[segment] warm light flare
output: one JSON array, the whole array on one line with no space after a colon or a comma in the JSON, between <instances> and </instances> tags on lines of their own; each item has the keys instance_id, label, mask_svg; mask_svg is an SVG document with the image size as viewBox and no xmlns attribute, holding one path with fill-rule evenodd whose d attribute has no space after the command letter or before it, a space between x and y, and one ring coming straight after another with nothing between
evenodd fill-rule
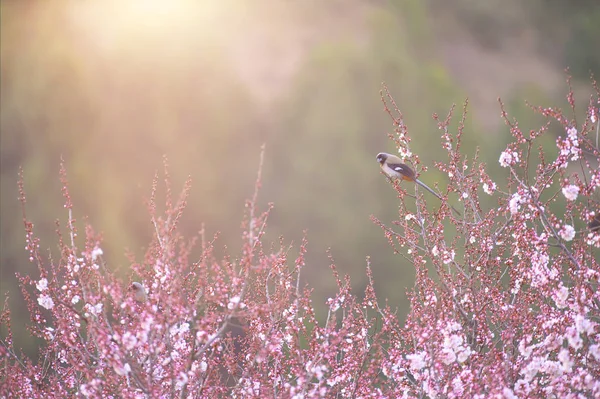
<instances>
[{"instance_id":1,"label":"warm light flare","mask_svg":"<svg viewBox=\"0 0 600 399\"><path fill-rule=\"evenodd\" d=\"M218 27L218 23L226 11L224 3L216 0L201 1L179 0L98 0L72 4L70 15L73 22L84 35L101 45L119 45L136 44L143 41L156 38L180 40L210 36Z\"/></svg>"},{"instance_id":2,"label":"warm light flare","mask_svg":"<svg viewBox=\"0 0 600 399\"><path fill-rule=\"evenodd\" d=\"M182 12L190 3L183 1L155 0L130 0L119 2L124 12L128 11L150 19L155 18L160 18L163 16L167 16Z\"/></svg>"},{"instance_id":3,"label":"warm light flare","mask_svg":"<svg viewBox=\"0 0 600 399\"><path fill-rule=\"evenodd\" d=\"M186 16L190 14L197 3L188 1L150 0L127 0L125 1L116 1L113 6L116 12L115 17L130 24L136 24L143 27L152 28L156 28L165 27L186 19Z\"/></svg>"}]
</instances>

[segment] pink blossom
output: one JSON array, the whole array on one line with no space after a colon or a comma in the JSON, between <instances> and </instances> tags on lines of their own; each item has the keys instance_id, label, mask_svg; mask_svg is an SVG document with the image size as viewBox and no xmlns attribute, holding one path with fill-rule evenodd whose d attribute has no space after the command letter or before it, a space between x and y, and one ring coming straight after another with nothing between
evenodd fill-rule
<instances>
[{"instance_id":1,"label":"pink blossom","mask_svg":"<svg viewBox=\"0 0 600 399\"><path fill-rule=\"evenodd\" d=\"M135 346L137 342L137 339L135 335L128 331L126 331L123 335L122 340L124 347L128 350L132 350Z\"/></svg>"},{"instance_id":2,"label":"pink blossom","mask_svg":"<svg viewBox=\"0 0 600 399\"><path fill-rule=\"evenodd\" d=\"M509 202L509 207L511 215L515 215L519 210L521 202L524 198L518 193L514 193Z\"/></svg>"},{"instance_id":3,"label":"pink blossom","mask_svg":"<svg viewBox=\"0 0 600 399\"><path fill-rule=\"evenodd\" d=\"M500 158L499 157L499 162L502 167L506 167L511 166L518 162L519 162L519 157L517 152L508 150L503 152L502 151Z\"/></svg>"},{"instance_id":4,"label":"pink blossom","mask_svg":"<svg viewBox=\"0 0 600 399\"><path fill-rule=\"evenodd\" d=\"M575 229L570 225L564 225L560 231L559 232L560 235L563 240L568 241L572 241L575 236Z\"/></svg>"},{"instance_id":5,"label":"pink blossom","mask_svg":"<svg viewBox=\"0 0 600 399\"><path fill-rule=\"evenodd\" d=\"M410 368L413 370L417 371L423 369L426 365L425 357L425 353L421 352L417 353L415 353L406 355L406 359L410 361Z\"/></svg>"},{"instance_id":6,"label":"pink blossom","mask_svg":"<svg viewBox=\"0 0 600 399\"><path fill-rule=\"evenodd\" d=\"M103 251L101 248L97 247L95 247L91 253L92 260L95 261L99 256L103 255Z\"/></svg>"},{"instance_id":7,"label":"pink blossom","mask_svg":"<svg viewBox=\"0 0 600 399\"><path fill-rule=\"evenodd\" d=\"M54 302L50 296L46 294L43 294L39 296L37 300L39 305L47 309L52 309L54 306Z\"/></svg>"},{"instance_id":8,"label":"pink blossom","mask_svg":"<svg viewBox=\"0 0 600 399\"><path fill-rule=\"evenodd\" d=\"M578 186L574 185L569 185L562 188L562 192L566 199L570 201L574 201L576 200L580 190Z\"/></svg>"},{"instance_id":9,"label":"pink blossom","mask_svg":"<svg viewBox=\"0 0 600 399\"><path fill-rule=\"evenodd\" d=\"M561 363L561 368L562 370L567 372L571 372L573 364L570 357L569 352L566 348L562 348L559 352L558 357L558 359Z\"/></svg>"},{"instance_id":10,"label":"pink blossom","mask_svg":"<svg viewBox=\"0 0 600 399\"><path fill-rule=\"evenodd\" d=\"M567 305L567 300L569 295L569 291L567 287L566 287L560 283L560 287L554 292L554 300L556 304L557 307L561 309L565 308Z\"/></svg>"},{"instance_id":11,"label":"pink blossom","mask_svg":"<svg viewBox=\"0 0 600 399\"><path fill-rule=\"evenodd\" d=\"M483 190L486 194L491 195L496 191L496 185L493 181L490 185L486 182L484 183L483 184Z\"/></svg>"},{"instance_id":12,"label":"pink blossom","mask_svg":"<svg viewBox=\"0 0 600 399\"><path fill-rule=\"evenodd\" d=\"M36 284L36 288L41 292L45 291L48 287L48 282L46 278L41 278Z\"/></svg>"}]
</instances>

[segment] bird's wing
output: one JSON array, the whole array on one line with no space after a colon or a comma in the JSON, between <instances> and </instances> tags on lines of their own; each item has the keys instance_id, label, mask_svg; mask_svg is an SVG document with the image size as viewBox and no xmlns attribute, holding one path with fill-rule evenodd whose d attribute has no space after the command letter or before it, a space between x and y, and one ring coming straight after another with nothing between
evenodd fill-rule
<instances>
[{"instance_id":1,"label":"bird's wing","mask_svg":"<svg viewBox=\"0 0 600 399\"><path fill-rule=\"evenodd\" d=\"M400 173L401 174L408 180L415 180L415 178L414 173L412 169L406 165L401 163L388 163L388 167L396 172Z\"/></svg>"}]
</instances>

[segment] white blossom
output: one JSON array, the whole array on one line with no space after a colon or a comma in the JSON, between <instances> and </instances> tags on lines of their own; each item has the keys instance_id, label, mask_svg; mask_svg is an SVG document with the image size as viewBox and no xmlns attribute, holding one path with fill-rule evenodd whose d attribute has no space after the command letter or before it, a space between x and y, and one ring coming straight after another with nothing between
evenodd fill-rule
<instances>
[{"instance_id":1,"label":"white blossom","mask_svg":"<svg viewBox=\"0 0 600 399\"><path fill-rule=\"evenodd\" d=\"M491 195L493 194L496 189L497 186L496 185L493 181L491 184L485 183L483 183L483 189L486 194Z\"/></svg>"},{"instance_id":2,"label":"white blossom","mask_svg":"<svg viewBox=\"0 0 600 399\"><path fill-rule=\"evenodd\" d=\"M559 232L559 234L563 240L568 241L572 241L575 236L575 229L570 225L564 225L562 229Z\"/></svg>"},{"instance_id":3,"label":"white blossom","mask_svg":"<svg viewBox=\"0 0 600 399\"><path fill-rule=\"evenodd\" d=\"M92 252L91 254L93 262L94 261L100 256L103 255L103 252L101 248L97 247L95 247Z\"/></svg>"},{"instance_id":4,"label":"white blossom","mask_svg":"<svg viewBox=\"0 0 600 399\"><path fill-rule=\"evenodd\" d=\"M199 367L200 371L204 373L205 372L207 371L208 366L207 362L203 360L202 362L201 360Z\"/></svg>"},{"instance_id":5,"label":"white blossom","mask_svg":"<svg viewBox=\"0 0 600 399\"><path fill-rule=\"evenodd\" d=\"M88 303L84 307L85 312L86 310L86 315L89 314L96 316L101 313L103 308L103 304L101 303L97 303L99 304L92 305Z\"/></svg>"},{"instance_id":6,"label":"white blossom","mask_svg":"<svg viewBox=\"0 0 600 399\"><path fill-rule=\"evenodd\" d=\"M46 278L41 278L36 284L36 288L41 292L42 292L47 289L48 285L48 282Z\"/></svg>"},{"instance_id":7,"label":"white blossom","mask_svg":"<svg viewBox=\"0 0 600 399\"><path fill-rule=\"evenodd\" d=\"M227 306L229 310L233 310L233 309L237 308L238 305L241 299L239 296L235 296L231 298Z\"/></svg>"},{"instance_id":8,"label":"white blossom","mask_svg":"<svg viewBox=\"0 0 600 399\"><path fill-rule=\"evenodd\" d=\"M39 305L47 309L51 309L54 307L54 303L51 297L47 294L43 294L39 296L37 300Z\"/></svg>"},{"instance_id":9,"label":"white blossom","mask_svg":"<svg viewBox=\"0 0 600 399\"><path fill-rule=\"evenodd\" d=\"M570 201L572 201L576 200L580 190L578 186L574 185L569 185L562 188L562 192L566 199Z\"/></svg>"},{"instance_id":10,"label":"white blossom","mask_svg":"<svg viewBox=\"0 0 600 399\"><path fill-rule=\"evenodd\" d=\"M582 347L583 343L583 341L581 338L579 333L575 327L568 327L566 330L566 334L565 334L568 342L570 346L576 350L578 350Z\"/></svg>"},{"instance_id":11,"label":"white blossom","mask_svg":"<svg viewBox=\"0 0 600 399\"><path fill-rule=\"evenodd\" d=\"M443 348L442 351L441 359L444 364L448 365L456 361L456 353L452 350L448 348Z\"/></svg>"},{"instance_id":12,"label":"white blossom","mask_svg":"<svg viewBox=\"0 0 600 399\"><path fill-rule=\"evenodd\" d=\"M520 343L519 341L518 349L520 353L524 358L524 359L528 359L531 355L533 350L533 346L529 346L527 345L531 338L531 336L530 335L525 338L521 339Z\"/></svg>"},{"instance_id":13,"label":"white blossom","mask_svg":"<svg viewBox=\"0 0 600 399\"><path fill-rule=\"evenodd\" d=\"M465 347L463 350L458 353L457 358L457 359L459 363L463 363L467 360L471 353L471 351L469 347Z\"/></svg>"},{"instance_id":14,"label":"white blossom","mask_svg":"<svg viewBox=\"0 0 600 399\"><path fill-rule=\"evenodd\" d=\"M177 388L180 389L186 384L188 383L188 377L186 373L182 371L183 372L180 372L177 378L176 383Z\"/></svg>"},{"instance_id":15,"label":"white blossom","mask_svg":"<svg viewBox=\"0 0 600 399\"><path fill-rule=\"evenodd\" d=\"M554 293L554 300L558 308L561 309L565 308L567 305L567 300L569 295L569 291L568 287L565 287L561 282L561 286Z\"/></svg>"},{"instance_id":16,"label":"white blossom","mask_svg":"<svg viewBox=\"0 0 600 399\"><path fill-rule=\"evenodd\" d=\"M516 152L511 152L507 150L507 151L502 152L500 158L499 157L499 162L502 167L506 167L512 165L517 162L519 161L518 153Z\"/></svg>"},{"instance_id":17,"label":"white blossom","mask_svg":"<svg viewBox=\"0 0 600 399\"><path fill-rule=\"evenodd\" d=\"M454 260L455 256L455 251L453 250L449 251L444 251L443 258L443 262L444 264L448 264Z\"/></svg>"},{"instance_id":18,"label":"white blossom","mask_svg":"<svg viewBox=\"0 0 600 399\"><path fill-rule=\"evenodd\" d=\"M518 399L518 396L514 394L514 393L510 388L506 387L504 387L502 393L504 398L507 399Z\"/></svg>"},{"instance_id":19,"label":"white blossom","mask_svg":"<svg viewBox=\"0 0 600 399\"><path fill-rule=\"evenodd\" d=\"M137 342L137 337L128 331L123 334L122 340L124 347L128 350L132 350L135 346Z\"/></svg>"},{"instance_id":20,"label":"white blossom","mask_svg":"<svg viewBox=\"0 0 600 399\"><path fill-rule=\"evenodd\" d=\"M509 208L512 216L518 212L521 203L522 197L519 193L514 193L509 202Z\"/></svg>"},{"instance_id":21,"label":"white blossom","mask_svg":"<svg viewBox=\"0 0 600 399\"><path fill-rule=\"evenodd\" d=\"M88 384L83 384L79 386L79 391L83 396L88 397L93 395L93 391L89 389L88 388Z\"/></svg>"},{"instance_id":22,"label":"white blossom","mask_svg":"<svg viewBox=\"0 0 600 399\"><path fill-rule=\"evenodd\" d=\"M419 370L423 369L426 365L425 358L425 353L423 352L419 352L414 354L409 354L405 357L410 361L410 368L414 370Z\"/></svg>"},{"instance_id":23,"label":"white blossom","mask_svg":"<svg viewBox=\"0 0 600 399\"><path fill-rule=\"evenodd\" d=\"M584 334L591 335L594 331L596 325L597 324L592 322L587 318L583 315L579 314L575 316L575 324L578 332Z\"/></svg>"},{"instance_id":24,"label":"white blossom","mask_svg":"<svg viewBox=\"0 0 600 399\"><path fill-rule=\"evenodd\" d=\"M398 150L399 153L402 159L407 158L411 156L412 156L412 152L407 148L402 148L401 146Z\"/></svg>"},{"instance_id":25,"label":"white blossom","mask_svg":"<svg viewBox=\"0 0 600 399\"><path fill-rule=\"evenodd\" d=\"M561 369L567 372L570 372L572 368L573 362L570 357L568 349L564 348L562 348L559 353L557 357L558 359L561 363Z\"/></svg>"}]
</instances>

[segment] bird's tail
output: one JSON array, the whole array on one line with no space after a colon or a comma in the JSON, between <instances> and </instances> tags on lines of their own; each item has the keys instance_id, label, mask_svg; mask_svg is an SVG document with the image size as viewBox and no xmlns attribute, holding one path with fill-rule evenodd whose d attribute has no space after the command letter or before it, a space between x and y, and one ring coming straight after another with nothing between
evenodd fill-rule
<instances>
[{"instance_id":1,"label":"bird's tail","mask_svg":"<svg viewBox=\"0 0 600 399\"><path fill-rule=\"evenodd\" d=\"M442 200L442 198L434 191L428 186L424 183L418 179L415 179L416 184L417 183L428 191L439 199Z\"/></svg>"},{"instance_id":2,"label":"bird's tail","mask_svg":"<svg viewBox=\"0 0 600 399\"><path fill-rule=\"evenodd\" d=\"M439 199L442 200L442 197L439 195L428 186L424 183L418 179L415 179L415 182L421 186ZM451 205L450 204L451 209L459 216L461 216L461 214L456 208Z\"/></svg>"}]
</instances>

